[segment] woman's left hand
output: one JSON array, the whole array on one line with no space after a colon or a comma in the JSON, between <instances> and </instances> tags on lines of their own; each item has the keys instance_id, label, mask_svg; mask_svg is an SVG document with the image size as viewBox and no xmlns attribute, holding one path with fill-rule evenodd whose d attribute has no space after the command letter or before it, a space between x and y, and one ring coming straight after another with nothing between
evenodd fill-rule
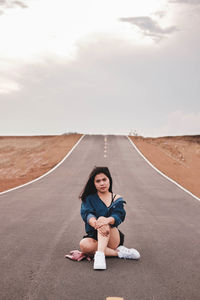
<instances>
[{"instance_id":1,"label":"woman's left hand","mask_svg":"<svg viewBox=\"0 0 200 300\"><path fill-rule=\"evenodd\" d=\"M109 227L108 225L102 225L102 226L98 228L98 232L103 236L108 236L110 232Z\"/></svg>"},{"instance_id":2,"label":"woman's left hand","mask_svg":"<svg viewBox=\"0 0 200 300\"><path fill-rule=\"evenodd\" d=\"M99 217L96 222L96 229L97 229L105 225L108 225L109 223L109 219L105 217Z\"/></svg>"}]
</instances>

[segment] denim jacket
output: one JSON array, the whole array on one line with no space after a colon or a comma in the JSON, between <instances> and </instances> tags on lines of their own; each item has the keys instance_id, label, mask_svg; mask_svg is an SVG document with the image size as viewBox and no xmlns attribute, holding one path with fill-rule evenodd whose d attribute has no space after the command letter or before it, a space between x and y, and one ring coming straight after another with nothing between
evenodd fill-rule
<instances>
[{"instance_id":1,"label":"denim jacket","mask_svg":"<svg viewBox=\"0 0 200 300\"><path fill-rule=\"evenodd\" d=\"M101 216L108 217L112 217L115 219L115 223L110 227L118 227L119 224L124 221L126 214L125 210L124 209L124 203L126 203L121 196L119 199L113 201L111 205L108 208L105 204L100 198L97 193L87 196L85 202L82 202L81 207L80 213L82 218L85 223L85 230L87 233L92 231L95 229L91 226L90 226L88 222L91 217L95 217L97 219Z\"/></svg>"}]
</instances>

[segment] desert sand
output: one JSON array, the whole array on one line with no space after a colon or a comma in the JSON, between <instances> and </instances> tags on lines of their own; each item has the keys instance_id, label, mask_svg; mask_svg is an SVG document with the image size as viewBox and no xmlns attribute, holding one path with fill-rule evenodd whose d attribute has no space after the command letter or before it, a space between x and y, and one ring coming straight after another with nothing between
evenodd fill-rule
<instances>
[{"instance_id":1,"label":"desert sand","mask_svg":"<svg viewBox=\"0 0 200 300\"><path fill-rule=\"evenodd\" d=\"M0 137L0 192L1 192L28 182L39 177L51 169L62 160L80 138L82 134L71 134L67 135L47 136L4 137ZM200 136L184 136L172 137L150 138L138 137L132 136L130 137L141 152L152 164L162 172L171 178L198 197L200 197Z\"/></svg>"},{"instance_id":2,"label":"desert sand","mask_svg":"<svg viewBox=\"0 0 200 300\"><path fill-rule=\"evenodd\" d=\"M180 136L166 137L154 138L134 137L132 136L130 137L140 151L156 168L169 177L198 197L200 197L200 135L196 135L194 136Z\"/></svg>"},{"instance_id":3,"label":"desert sand","mask_svg":"<svg viewBox=\"0 0 200 300\"><path fill-rule=\"evenodd\" d=\"M60 162L67 154L79 139L83 135L79 134L71 134L67 135L63 134L64 135L50 136L17 136L0 137L0 192L1 192L25 183L37 178L47 172Z\"/></svg>"}]
</instances>

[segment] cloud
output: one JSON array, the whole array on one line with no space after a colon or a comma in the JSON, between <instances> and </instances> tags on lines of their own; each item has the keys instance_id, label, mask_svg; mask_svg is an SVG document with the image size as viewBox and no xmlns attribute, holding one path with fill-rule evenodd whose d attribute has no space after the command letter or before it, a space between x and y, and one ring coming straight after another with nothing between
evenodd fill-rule
<instances>
[{"instance_id":1,"label":"cloud","mask_svg":"<svg viewBox=\"0 0 200 300\"><path fill-rule=\"evenodd\" d=\"M166 11L156 11L154 14L154 15L159 17L160 18L164 18L162 17L166 16Z\"/></svg>"},{"instance_id":2,"label":"cloud","mask_svg":"<svg viewBox=\"0 0 200 300\"><path fill-rule=\"evenodd\" d=\"M14 61L9 63L9 73L4 65L5 82L2 88L4 94L0 95L0 135L27 134L56 134L68 131L99 133L105 132L127 134L131 128L137 130L139 134L151 136L154 128L159 129L158 135L168 135L177 134L177 120L183 126L179 133L186 132L188 126L195 122L190 119L184 126L183 116L176 115L169 121L167 116L173 111L177 111L180 107L184 111L199 112L200 108L199 96L200 92L199 81L200 69L196 67L199 63L199 55L195 57L193 51L189 53L182 52L182 45L179 41L168 48L156 47L144 48L120 39L95 35L93 39L83 40L79 43L76 59L72 60L50 56L35 62L23 65L18 59L18 67L14 69ZM170 131L160 130L168 124ZM12 86L13 80L18 85ZM191 135L197 132L191 131Z\"/></svg>"},{"instance_id":3,"label":"cloud","mask_svg":"<svg viewBox=\"0 0 200 300\"><path fill-rule=\"evenodd\" d=\"M5 78L4 80L0 82L0 95L3 94L8 94L12 92L15 92L20 90L20 87L18 83L9 79L6 80Z\"/></svg>"},{"instance_id":4,"label":"cloud","mask_svg":"<svg viewBox=\"0 0 200 300\"><path fill-rule=\"evenodd\" d=\"M174 3L187 4L196 5L200 5L200 0L170 0L169 3Z\"/></svg>"},{"instance_id":5,"label":"cloud","mask_svg":"<svg viewBox=\"0 0 200 300\"><path fill-rule=\"evenodd\" d=\"M13 1L13 4L22 8L27 8L28 6L21 1Z\"/></svg>"},{"instance_id":6,"label":"cloud","mask_svg":"<svg viewBox=\"0 0 200 300\"><path fill-rule=\"evenodd\" d=\"M134 17L120 18L121 23L122 22L126 22L131 23L131 24L136 26L142 31L145 36L149 36L153 38L154 39L159 40L167 36L165 35L171 34L176 31L178 30L176 26L172 26L164 28L161 27L156 21L149 17L145 16L140 16L142 17Z\"/></svg>"},{"instance_id":7,"label":"cloud","mask_svg":"<svg viewBox=\"0 0 200 300\"><path fill-rule=\"evenodd\" d=\"M4 10L14 8L18 7L23 8L28 8L28 7L23 1L17 0L12 1L14 0L7 1L9 0L0 0L0 6L3 10L1 12L0 10L0 15L4 14Z\"/></svg>"},{"instance_id":8,"label":"cloud","mask_svg":"<svg viewBox=\"0 0 200 300\"><path fill-rule=\"evenodd\" d=\"M177 110L172 112L167 115L165 124L159 128L155 129L154 130L154 134L155 136L176 135L189 135L200 134L200 121L199 123L200 117L200 112L190 112L186 113L181 110Z\"/></svg>"}]
</instances>

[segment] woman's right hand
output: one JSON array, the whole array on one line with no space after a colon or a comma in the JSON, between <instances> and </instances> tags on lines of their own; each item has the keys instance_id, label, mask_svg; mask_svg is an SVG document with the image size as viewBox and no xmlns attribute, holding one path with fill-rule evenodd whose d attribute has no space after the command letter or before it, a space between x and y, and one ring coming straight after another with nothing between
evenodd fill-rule
<instances>
[{"instance_id":1,"label":"woman's right hand","mask_svg":"<svg viewBox=\"0 0 200 300\"><path fill-rule=\"evenodd\" d=\"M102 226L98 228L98 232L100 232L100 234L104 236L108 236L110 232L109 227L109 225L102 225Z\"/></svg>"},{"instance_id":2,"label":"woman's right hand","mask_svg":"<svg viewBox=\"0 0 200 300\"><path fill-rule=\"evenodd\" d=\"M105 224L100 227L97 225L97 221L96 218L92 217L89 219L89 223L91 227L92 226L94 229L98 229L99 232L104 236L108 236L110 232L108 229L109 229L108 226L110 225L106 224Z\"/></svg>"},{"instance_id":3,"label":"woman's right hand","mask_svg":"<svg viewBox=\"0 0 200 300\"><path fill-rule=\"evenodd\" d=\"M93 227L95 229L96 229L96 225L97 227L96 222L96 218L92 217L89 219L89 225Z\"/></svg>"}]
</instances>

